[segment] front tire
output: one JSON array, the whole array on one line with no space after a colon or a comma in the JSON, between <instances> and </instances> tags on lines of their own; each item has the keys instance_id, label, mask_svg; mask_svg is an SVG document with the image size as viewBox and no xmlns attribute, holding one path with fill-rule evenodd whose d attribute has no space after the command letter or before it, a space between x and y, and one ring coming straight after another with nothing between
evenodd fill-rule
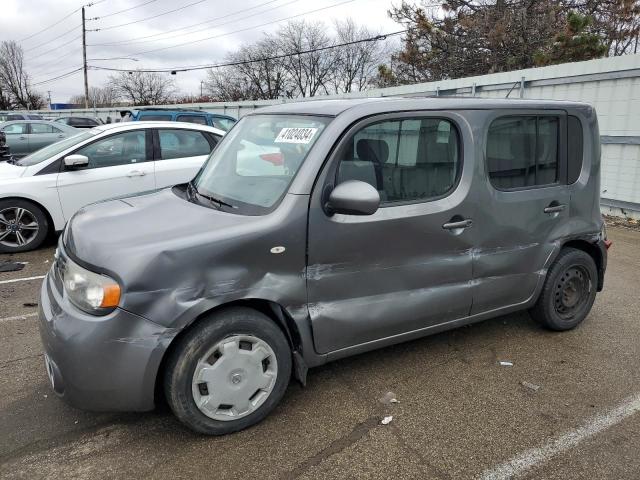
<instances>
[{"instance_id":1,"label":"front tire","mask_svg":"<svg viewBox=\"0 0 640 480\"><path fill-rule=\"evenodd\" d=\"M49 230L49 223L46 215L42 209L33 203L26 200L18 199L9 199L5 200L0 200L0 253L18 253L33 250L39 247L47 237Z\"/></svg>"},{"instance_id":2,"label":"front tire","mask_svg":"<svg viewBox=\"0 0 640 480\"><path fill-rule=\"evenodd\" d=\"M263 314L252 309L243 307L233 307L215 313L200 322L182 338L171 353L165 370L164 383L166 398L172 410L179 420L193 430L208 435L223 435L244 429L257 423L267 416L280 401L290 381L292 361L290 348L284 334L272 320Z\"/></svg>"},{"instance_id":3,"label":"front tire","mask_svg":"<svg viewBox=\"0 0 640 480\"><path fill-rule=\"evenodd\" d=\"M597 284L597 270L596 265L592 257L583 251L573 248L563 248L549 271L543 289L537 302L530 312L534 319L551 330L562 331L574 328L583 321L590 311L595 300Z\"/></svg>"}]
</instances>

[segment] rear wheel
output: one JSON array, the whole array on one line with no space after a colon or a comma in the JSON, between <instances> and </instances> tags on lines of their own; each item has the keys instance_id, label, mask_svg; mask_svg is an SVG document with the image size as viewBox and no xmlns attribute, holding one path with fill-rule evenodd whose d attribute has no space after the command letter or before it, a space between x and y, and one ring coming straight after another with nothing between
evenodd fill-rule
<instances>
[{"instance_id":1,"label":"rear wheel","mask_svg":"<svg viewBox=\"0 0 640 480\"><path fill-rule=\"evenodd\" d=\"M571 329L581 323L591 310L596 295L597 275L597 269L593 258L582 250L571 248L565 248L561 252L549 271L541 294L536 304L531 311L533 318L548 328L559 331Z\"/></svg>"},{"instance_id":2,"label":"rear wheel","mask_svg":"<svg viewBox=\"0 0 640 480\"><path fill-rule=\"evenodd\" d=\"M42 209L29 201L18 199L0 200L0 253L15 253L27 251L35 249L39 247L47 237L49 230L48 220Z\"/></svg>"},{"instance_id":3,"label":"rear wheel","mask_svg":"<svg viewBox=\"0 0 640 480\"><path fill-rule=\"evenodd\" d=\"M236 307L215 313L198 324L181 339L169 358L165 375L165 391L168 402L176 416L185 424L197 432L213 435L222 435L246 428L260 421L273 410L284 394L289 382L291 373L291 352L285 336L270 318L252 309Z\"/></svg>"}]
</instances>

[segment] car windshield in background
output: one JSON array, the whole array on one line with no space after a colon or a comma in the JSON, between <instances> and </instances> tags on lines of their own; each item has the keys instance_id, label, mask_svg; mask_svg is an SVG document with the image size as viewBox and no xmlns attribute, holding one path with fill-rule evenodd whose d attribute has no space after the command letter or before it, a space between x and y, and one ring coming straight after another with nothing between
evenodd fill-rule
<instances>
[{"instance_id":1,"label":"car windshield in background","mask_svg":"<svg viewBox=\"0 0 640 480\"><path fill-rule=\"evenodd\" d=\"M24 166L28 166L35 165L48 159L60 153L66 149L75 145L99 133L98 131L88 130L45 147L31 154L26 156L17 162L17 165Z\"/></svg>"},{"instance_id":2,"label":"car windshield in background","mask_svg":"<svg viewBox=\"0 0 640 480\"><path fill-rule=\"evenodd\" d=\"M225 136L219 146L214 151L203 169L194 181L196 193L227 211L250 215L259 215L269 212L283 196L308 153L330 120L325 117L270 115L253 115L244 118Z\"/></svg>"}]
</instances>

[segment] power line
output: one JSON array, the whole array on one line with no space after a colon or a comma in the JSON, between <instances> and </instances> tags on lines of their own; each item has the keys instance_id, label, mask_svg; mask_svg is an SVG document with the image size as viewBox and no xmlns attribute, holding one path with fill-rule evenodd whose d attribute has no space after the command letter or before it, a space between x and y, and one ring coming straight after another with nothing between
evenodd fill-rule
<instances>
[{"instance_id":1,"label":"power line","mask_svg":"<svg viewBox=\"0 0 640 480\"><path fill-rule=\"evenodd\" d=\"M40 78L45 78L50 76L59 74L61 72L67 71L70 67L68 66L61 69L59 68L52 71L49 71L45 73L41 73L33 76L37 79ZM81 68L83 67L78 67Z\"/></svg>"},{"instance_id":2,"label":"power line","mask_svg":"<svg viewBox=\"0 0 640 480\"><path fill-rule=\"evenodd\" d=\"M126 40L105 43L91 44L88 46L111 46L124 44L145 43L138 40L141 40L161 36L179 31L188 29L209 23L242 13L267 5L281 0L271 0L252 7L243 9L222 16L211 18L211 19L186 26L154 34L138 37L136 37Z\"/></svg>"},{"instance_id":3,"label":"power line","mask_svg":"<svg viewBox=\"0 0 640 480\"><path fill-rule=\"evenodd\" d=\"M23 51L26 53L30 51L34 50L46 45L49 45L54 41L69 34L81 26L81 24L77 24L72 28L61 34L42 43L25 50Z\"/></svg>"},{"instance_id":4,"label":"power line","mask_svg":"<svg viewBox=\"0 0 640 480\"><path fill-rule=\"evenodd\" d=\"M210 29L219 27L233 23L246 20L246 19L260 15L263 15L268 12L275 9L284 7L289 5L301 1L299 0L291 0L276 7L263 11L244 16L238 19L232 20L214 25L201 29L196 30L189 32L173 35L159 39L146 40L135 42L127 43L127 45L132 44L136 44L152 42L156 42L168 40L174 38L190 35L210 30ZM170 33L171 32L164 32L163 34ZM271 1L266 3L272 3ZM89 45L92 46L97 46L95 45Z\"/></svg>"},{"instance_id":5,"label":"power line","mask_svg":"<svg viewBox=\"0 0 640 480\"><path fill-rule=\"evenodd\" d=\"M246 28L197 40L182 43L165 47L133 53L127 57L133 57L149 53L166 50L214 39L219 38L237 33L239 33L268 25L314 13L332 8L356 1L357 0L346 0L339 3L291 16L282 18L272 21Z\"/></svg>"},{"instance_id":6,"label":"power line","mask_svg":"<svg viewBox=\"0 0 640 480\"><path fill-rule=\"evenodd\" d=\"M47 54L55 51L77 40L82 37L82 34L79 35L66 42L51 49L45 51L41 53L36 56L29 58L29 60L33 60L41 57Z\"/></svg>"},{"instance_id":7,"label":"power line","mask_svg":"<svg viewBox=\"0 0 640 480\"><path fill-rule=\"evenodd\" d=\"M384 40L388 37L407 33L409 29L383 34L363 39L311 49L255 59L249 60L202 65L155 69L126 69L106 67L92 66L90 68L98 70L121 72L165 73L182 72L243 65L272 60L276 60L289 57L302 55L363 43Z\"/></svg>"},{"instance_id":8,"label":"power line","mask_svg":"<svg viewBox=\"0 0 640 480\"><path fill-rule=\"evenodd\" d=\"M204 2L209 0L199 0L175 9L171 10L152 16L126 23L104 27L88 31L100 31L113 29L138 23L152 19L157 18L161 16L176 12L187 8Z\"/></svg>"},{"instance_id":9,"label":"power line","mask_svg":"<svg viewBox=\"0 0 640 480\"><path fill-rule=\"evenodd\" d=\"M55 77L43 81L37 82L32 84L32 86L40 85L52 82L59 79L65 78L78 72L83 70L83 67L80 67L76 69Z\"/></svg>"},{"instance_id":10,"label":"power line","mask_svg":"<svg viewBox=\"0 0 640 480\"><path fill-rule=\"evenodd\" d=\"M154 2L158 0L149 0L147 1L142 3L119 11L114 12L104 15L88 19L86 20L95 20L102 19L116 15L122 13L141 7Z\"/></svg>"},{"instance_id":11,"label":"power line","mask_svg":"<svg viewBox=\"0 0 640 480\"><path fill-rule=\"evenodd\" d=\"M59 20L52 24L40 30L39 31L21 39L20 42L23 42L40 34L44 32L61 23L65 20L70 17L77 12L80 11L81 7L80 7L71 12L63 17Z\"/></svg>"},{"instance_id":12,"label":"power line","mask_svg":"<svg viewBox=\"0 0 640 480\"><path fill-rule=\"evenodd\" d=\"M47 70L50 66L55 64L59 64L62 59L69 57L69 56L78 52L81 52L81 47L77 47L77 48L60 57L57 57L51 61L45 62L46 63L39 65L36 69L36 75L38 71L42 72L43 70Z\"/></svg>"}]
</instances>

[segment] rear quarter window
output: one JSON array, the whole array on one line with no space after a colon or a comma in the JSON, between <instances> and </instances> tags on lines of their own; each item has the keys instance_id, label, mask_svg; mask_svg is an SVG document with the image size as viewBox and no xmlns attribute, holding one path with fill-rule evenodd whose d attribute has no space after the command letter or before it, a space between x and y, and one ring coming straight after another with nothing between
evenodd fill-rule
<instances>
[{"instance_id":1,"label":"rear quarter window","mask_svg":"<svg viewBox=\"0 0 640 480\"><path fill-rule=\"evenodd\" d=\"M568 116L568 122L567 126L568 130L568 184L572 184L577 181L582 168L583 158L583 127L581 122L576 116Z\"/></svg>"}]
</instances>

